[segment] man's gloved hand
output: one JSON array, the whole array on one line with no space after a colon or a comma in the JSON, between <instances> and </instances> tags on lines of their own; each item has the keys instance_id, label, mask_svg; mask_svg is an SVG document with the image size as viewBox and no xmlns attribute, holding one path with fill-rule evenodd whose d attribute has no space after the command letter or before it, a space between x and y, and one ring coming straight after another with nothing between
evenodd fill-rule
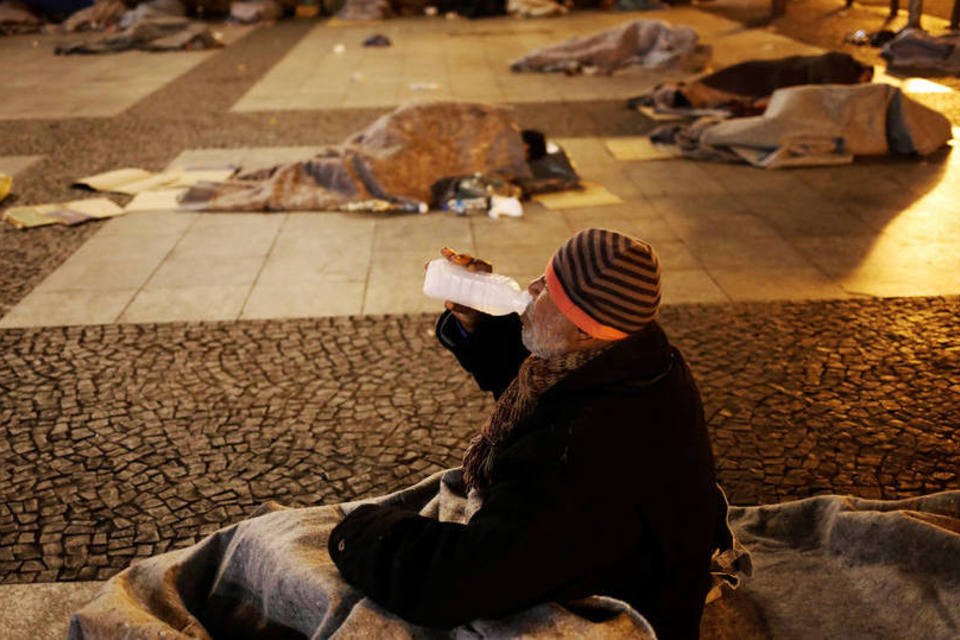
<instances>
[{"instance_id":1,"label":"man's gloved hand","mask_svg":"<svg viewBox=\"0 0 960 640\"><path fill-rule=\"evenodd\" d=\"M465 253L459 253L448 247L443 247L440 251L442 256L454 264L465 267L469 271L488 273L493 271L492 264L484 260ZM472 333L479 319L485 314L475 309L447 300L444 307L453 314L467 333Z\"/></svg>"}]
</instances>

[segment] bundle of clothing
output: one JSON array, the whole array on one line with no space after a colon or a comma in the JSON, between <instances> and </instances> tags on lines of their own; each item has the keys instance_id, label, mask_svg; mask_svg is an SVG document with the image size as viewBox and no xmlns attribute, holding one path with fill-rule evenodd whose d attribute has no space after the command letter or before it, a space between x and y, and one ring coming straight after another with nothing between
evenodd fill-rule
<instances>
[{"instance_id":1,"label":"bundle of clothing","mask_svg":"<svg viewBox=\"0 0 960 640\"><path fill-rule=\"evenodd\" d=\"M56 55L90 54L100 54L136 50L156 52L184 50L199 50L224 47L223 39L205 24L178 17L166 17L139 20L121 32L96 40L79 42L58 46L55 50Z\"/></svg>"},{"instance_id":2,"label":"bundle of clothing","mask_svg":"<svg viewBox=\"0 0 960 640\"><path fill-rule=\"evenodd\" d=\"M903 29L897 36L883 47L881 54L891 68L909 69L942 74L960 74L960 35L956 32L940 36L933 36L922 29Z\"/></svg>"},{"instance_id":3,"label":"bundle of clothing","mask_svg":"<svg viewBox=\"0 0 960 640\"><path fill-rule=\"evenodd\" d=\"M336 17L342 20L380 20L393 17L395 12L391 4L390 0L346 0L336 14Z\"/></svg>"},{"instance_id":4,"label":"bundle of clothing","mask_svg":"<svg viewBox=\"0 0 960 640\"><path fill-rule=\"evenodd\" d=\"M698 35L692 28L684 26L671 26L665 22L654 20L636 20L590 36L572 38L559 44L535 50L511 64L511 71L563 72L568 74L595 73L607 75L633 65L649 68L683 67L692 68L701 68L709 56L709 48L698 44Z\"/></svg>"},{"instance_id":5,"label":"bundle of clothing","mask_svg":"<svg viewBox=\"0 0 960 640\"><path fill-rule=\"evenodd\" d=\"M68 33L87 31L102 31L119 25L120 20L129 9L122 0L100 0L70 15L62 24L62 30ZM183 15L182 4L181 9L179 15ZM180 4L174 0L178 6Z\"/></svg>"},{"instance_id":6,"label":"bundle of clothing","mask_svg":"<svg viewBox=\"0 0 960 640\"><path fill-rule=\"evenodd\" d=\"M466 523L479 507L475 493L466 496L460 469L441 472L393 495L336 505L289 510L271 502L244 521L221 530L193 546L140 561L106 582L95 599L71 617L69 640L183 638L450 638L580 638L654 640L654 630L640 614L621 601L595 596L578 601L537 605L501 619L480 619L450 630L424 629L392 615L343 581L327 550L328 537L337 523L363 503L393 505L445 522ZM700 636L705 640L771 640L775 638L837 637L872 638L950 638L960 625L960 490L898 501L867 500L848 496L823 496L779 504L729 508L729 523L736 538L733 555L715 557L712 569L717 580L704 611Z\"/></svg>"},{"instance_id":7,"label":"bundle of clothing","mask_svg":"<svg viewBox=\"0 0 960 640\"><path fill-rule=\"evenodd\" d=\"M847 53L831 52L812 56L794 56L769 60L751 60L732 65L693 80L660 84L649 93L630 99L627 104L631 108L651 108L655 114L702 115L709 110L735 116L757 115L763 112L771 95L775 90L794 86L830 84L854 84L871 82L874 68L859 62Z\"/></svg>"},{"instance_id":8,"label":"bundle of clothing","mask_svg":"<svg viewBox=\"0 0 960 640\"><path fill-rule=\"evenodd\" d=\"M187 18L187 8L181 0L149 0L130 9L120 0L102 0L75 13L63 23L63 30L70 32L93 31L107 31L112 33L99 39L76 42L58 46L54 52L59 55L112 53L131 50L160 51L209 49L224 46L221 37L210 29L205 23L193 21Z\"/></svg>"},{"instance_id":9,"label":"bundle of clothing","mask_svg":"<svg viewBox=\"0 0 960 640\"><path fill-rule=\"evenodd\" d=\"M12 35L39 32L42 27L42 20L27 5L15 0L2 0L0 4L0 35Z\"/></svg>"},{"instance_id":10,"label":"bundle of clothing","mask_svg":"<svg viewBox=\"0 0 960 640\"><path fill-rule=\"evenodd\" d=\"M237 0L230 3L230 21L241 24L251 24L276 20L282 17L285 9L277 2L273 0Z\"/></svg>"},{"instance_id":11,"label":"bundle of clothing","mask_svg":"<svg viewBox=\"0 0 960 640\"><path fill-rule=\"evenodd\" d=\"M418 16L426 13L455 14L468 18L475 18L504 15L507 11L507 0L346 0L340 10L336 13L336 17L343 20L379 20L397 16ZM552 3L554 0L521 0L525 2L537 2Z\"/></svg>"},{"instance_id":12,"label":"bundle of clothing","mask_svg":"<svg viewBox=\"0 0 960 640\"><path fill-rule=\"evenodd\" d=\"M745 162L760 167L770 168L851 163L855 156L896 154L907 155L927 155L939 149L951 139L951 122L940 113L917 102L892 85L882 84L812 85L775 90L763 115L728 119L713 117L702 118L689 125L671 125L657 129L650 136L655 143L678 145L684 156L697 159Z\"/></svg>"},{"instance_id":13,"label":"bundle of clothing","mask_svg":"<svg viewBox=\"0 0 960 640\"><path fill-rule=\"evenodd\" d=\"M198 184L185 193L180 202L187 209L211 211L280 211L293 210L332 211L422 212L428 209L436 182L453 177L477 175L518 185L529 193L576 187L580 182L561 149L549 153L542 139L527 133L527 141L509 109L477 103L433 102L403 106L382 117L340 145L327 148L308 160L251 171L241 169L227 182Z\"/></svg>"},{"instance_id":14,"label":"bundle of clothing","mask_svg":"<svg viewBox=\"0 0 960 640\"><path fill-rule=\"evenodd\" d=\"M555 16L564 15L568 13L570 9L566 4L562 4L553 0L508 0L506 7L507 13L513 16L526 18Z\"/></svg>"}]
</instances>

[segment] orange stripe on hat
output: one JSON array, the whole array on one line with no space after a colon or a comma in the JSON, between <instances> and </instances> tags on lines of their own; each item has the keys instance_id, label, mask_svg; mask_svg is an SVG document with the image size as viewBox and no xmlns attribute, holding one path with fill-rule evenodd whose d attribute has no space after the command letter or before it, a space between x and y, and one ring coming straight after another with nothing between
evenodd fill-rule
<instances>
[{"instance_id":1,"label":"orange stripe on hat","mask_svg":"<svg viewBox=\"0 0 960 640\"><path fill-rule=\"evenodd\" d=\"M600 323L591 317L584 311L575 305L565 291L561 282L554 271L552 258L546 267L545 274L546 285L553 301L562 314L575 325L592 337L603 340L617 340L627 337L627 333Z\"/></svg>"}]
</instances>

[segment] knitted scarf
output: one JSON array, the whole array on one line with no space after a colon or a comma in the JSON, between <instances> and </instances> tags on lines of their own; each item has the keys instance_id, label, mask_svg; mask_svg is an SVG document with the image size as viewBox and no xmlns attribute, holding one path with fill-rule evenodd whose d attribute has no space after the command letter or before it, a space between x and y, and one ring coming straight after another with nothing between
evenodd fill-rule
<instances>
[{"instance_id":1,"label":"knitted scarf","mask_svg":"<svg viewBox=\"0 0 960 640\"><path fill-rule=\"evenodd\" d=\"M481 491L489 485L492 462L497 446L516 425L533 413L542 394L569 374L594 358L612 345L607 344L597 348L574 351L546 358L530 355L521 365L517 375L499 398L488 423L472 440L463 457L463 474L466 485Z\"/></svg>"}]
</instances>

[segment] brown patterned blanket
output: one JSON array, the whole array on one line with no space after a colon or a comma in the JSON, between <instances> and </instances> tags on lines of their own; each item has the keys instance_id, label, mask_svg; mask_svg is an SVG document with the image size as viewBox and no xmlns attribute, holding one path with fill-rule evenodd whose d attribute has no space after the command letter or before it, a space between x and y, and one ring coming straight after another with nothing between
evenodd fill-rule
<instances>
[{"instance_id":1,"label":"brown patterned blanket","mask_svg":"<svg viewBox=\"0 0 960 640\"><path fill-rule=\"evenodd\" d=\"M403 106L382 117L338 146L328 148L309 160L276 166L264 170L240 171L230 180L222 183L198 185L184 195L181 202L185 208L212 211L424 210L431 197L431 186L441 178L475 174L512 181L531 177L520 129L508 108L475 103L430 102Z\"/></svg>"}]
</instances>

